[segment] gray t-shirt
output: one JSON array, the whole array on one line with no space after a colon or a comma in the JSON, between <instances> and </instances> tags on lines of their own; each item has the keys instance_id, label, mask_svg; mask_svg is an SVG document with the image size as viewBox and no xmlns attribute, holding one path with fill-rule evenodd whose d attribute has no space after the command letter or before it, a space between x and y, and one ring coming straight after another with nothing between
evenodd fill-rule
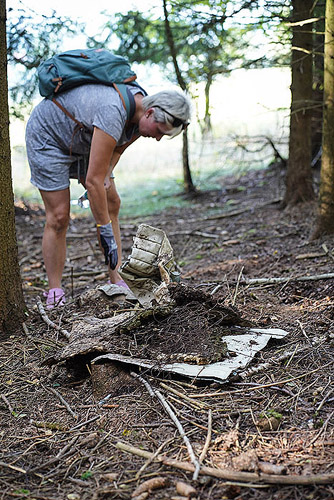
<instances>
[{"instance_id":1,"label":"gray t-shirt","mask_svg":"<svg viewBox=\"0 0 334 500\"><path fill-rule=\"evenodd\" d=\"M88 159L94 126L99 128L114 138L119 146L128 142L134 135L138 135L138 127L126 127L127 114L119 94L113 87L97 84L89 84L80 86L65 92L57 97L57 101L70 113L85 126L85 130L76 130L76 123L51 101L46 98L38 104L33 111L28 121L26 129L26 143L28 159L32 175L30 181L40 189L48 190L63 189L69 185L69 167L80 158ZM140 92L137 87L128 86L133 94Z\"/></svg>"}]
</instances>

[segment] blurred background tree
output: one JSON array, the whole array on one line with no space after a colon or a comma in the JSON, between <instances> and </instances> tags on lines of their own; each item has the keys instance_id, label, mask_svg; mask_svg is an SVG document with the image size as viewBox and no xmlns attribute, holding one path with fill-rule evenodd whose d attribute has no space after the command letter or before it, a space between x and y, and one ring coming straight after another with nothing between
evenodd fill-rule
<instances>
[{"instance_id":1,"label":"blurred background tree","mask_svg":"<svg viewBox=\"0 0 334 500\"><path fill-rule=\"evenodd\" d=\"M51 17L39 14L28 7L23 7L16 9L9 7L7 14L7 54L12 83L9 89L10 97L10 115L23 118L31 108L32 102L37 93L38 85L36 69L41 61L56 53L63 42L64 37L74 37L84 26L75 22L70 18L59 15L54 10Z\"/></svg>"}]
</instances>

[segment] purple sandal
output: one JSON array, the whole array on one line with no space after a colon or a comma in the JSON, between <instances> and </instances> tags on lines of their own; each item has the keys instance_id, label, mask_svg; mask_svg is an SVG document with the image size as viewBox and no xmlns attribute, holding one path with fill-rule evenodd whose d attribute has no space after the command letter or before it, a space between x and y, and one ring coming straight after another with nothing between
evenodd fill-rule
<instances>
[{"instance_id":1,"label":"purple sandal","mask_svg":"<svg viewBox=\"0 0 334 500\"><path fill-rule=\"evenodd\" d=\"M47 309L53 309L53 308L58 306L62 306L66 303L65 294L63 290L64 289L58 288L51 288L46 295L46 305Z\"/></svg>"}]
</instances>

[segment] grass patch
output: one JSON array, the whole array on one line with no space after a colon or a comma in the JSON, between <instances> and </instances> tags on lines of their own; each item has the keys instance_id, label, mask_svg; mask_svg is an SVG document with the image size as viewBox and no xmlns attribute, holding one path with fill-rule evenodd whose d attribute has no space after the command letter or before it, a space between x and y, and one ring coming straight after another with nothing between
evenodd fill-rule
<instances>
[{"instance_id":1,"label":"grass patch","mask_svg":"<svg viewBox=\"0 0 334 500\"><path fill-rule=\"evenodd\" d=\"M144 179L141 175L135 178L131 178L131 183L122 174L116 178L116 183L122 202L120 216L123 218L131 218L146 217L169 209L186 207L192 205L193 201L182 196L184 192L183 187L183 180L172 177L152 177ZM220 170L212 168L207 170L205 174L202 172L192 171L193 180L194 184L198 190L213 190L219 188L222 177L227 174ZM76 203L77 199L83 194L84 188L75 180L71 180L71 212L75 216L90 217L91 213L89 209L79 207ZM15 198L24 201L42 205L43 203L38 189L32 186L23 189L15 188ZM233 205L234 200L230 200L229 204ZM215 213L217 209L211 210Z\"/></svg>"},{"instance_id":2,"label":"grass patch","mask_svg":"<svg viewBox=\"0 0 334 500\"><path fill-rule=\"evenodd\" d=\"M126 218L131 217L146 216L157 213L169 208L174 207L180 208L189 205L189 201L182 198L183 187L178 183L172 180L168 180L164 182L158 181L152 181L124 188L120 192L122 201L121 216Z\"/></svg>"}]
</instances>

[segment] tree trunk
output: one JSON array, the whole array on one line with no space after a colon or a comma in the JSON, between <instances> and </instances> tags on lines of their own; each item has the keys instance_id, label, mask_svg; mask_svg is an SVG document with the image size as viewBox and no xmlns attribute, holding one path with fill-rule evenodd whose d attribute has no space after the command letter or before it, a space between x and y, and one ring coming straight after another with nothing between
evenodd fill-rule
<instances>
[{"instance_id":1,"label":"tree trunk","mask_svg":"<svg viewBox=\"0 0 334 500\"><path fill-rule=\"evenodd\" d=\"M175 47L174 40L168 17L167 5L166 0L163 0L165 30L167 42L173 62L174 67L178 83L182 90L185 91L187 90L187 86L182 76L182 74L177 61L177 55ZM189 161L189 152L187 130L183 131L183 169L184 189L186 193L191 193L196 191L195 187L193 183L192 178Z\"/></svg>"},{"instance_id":2,"label":"tree trunk","mask_svg":"<svg viewBox=\"0 0 334 500\"><path fill-rule=\"evenodd\" d=\"M325 21L325 5L321 3L318 3L312 12L312 17L318 18L314 25L313 46L314 50L313 61L313 99L314 105L312 113L312 167L320 168L321 164L322 131L323 117L323 90L324 68L324 43Z\"/></svg>"},{"instance_id":3,"label":"tree trunk","mask_svg":"<svg viewBox=\"0 0 334 500\"><path fill-rule=\"evenodd\" d=\"M334 232L334 142L333 138L334 124L334 0L326 0L326 7L325 36L324 81L324 98L323 121L322 146L322 157L320 183L319 202L319 208L317 226L312 236L312 240L323 234Z\"/></svg>"},{"instance_id":4,"label":"tree trunk","mask_svg":"<svg viewBox=\"0 0 334 500\"><path fill-rule=\"evenodd\" d=\"M186 193L191 193L195 191L195 189L192 181L190 169L189 164L189 157L188 138L187 129L186 129L183 134L183 148L182 152L183 156L183 173L184 185L184 189Z\"/></svg>"},{"instance_id":5,"label":"tree trunk","mask_svg":"<svg viewBox=\"0 0 334 500\"><path fill-rule=\"evenodd\" d=\"M7 71L6 38L6 4L5 0L0 0L0 180L1 178L0 187L0 336L7 336L12 333L21 325L24 318L24 302L19 269L15 227L14 200L12 186L9 129L8 94Z\"/></svg>"},{"instance_id":6,"label":"tree trunk","mask_svg":"<svg viewBox=\"0 0 334 500\"><path fill-rule=\"evenodd\" d=\"M291 66L292 72L290 129L289 150L289 156L284 204L292 204L313 199L314 195L311 167L312 155L311 133L312 99L312 23L293 26ZM292 0L293 14L293 22L297 23L309 18L314 0Z\"/></svg>"},{"instance_id":7,"label":"tree trunk","mask_svg":"<svg viewBox=\"0 0 334 500\"><path fill-rule=\"evenodd\" d=\"M210 91L213 79L213 75L208 73L208 77L205 86L205 107L204 126L201 132L205 135L210 133L212 129L211 121L210 104Z\"/></svg>"}]
</instances>

